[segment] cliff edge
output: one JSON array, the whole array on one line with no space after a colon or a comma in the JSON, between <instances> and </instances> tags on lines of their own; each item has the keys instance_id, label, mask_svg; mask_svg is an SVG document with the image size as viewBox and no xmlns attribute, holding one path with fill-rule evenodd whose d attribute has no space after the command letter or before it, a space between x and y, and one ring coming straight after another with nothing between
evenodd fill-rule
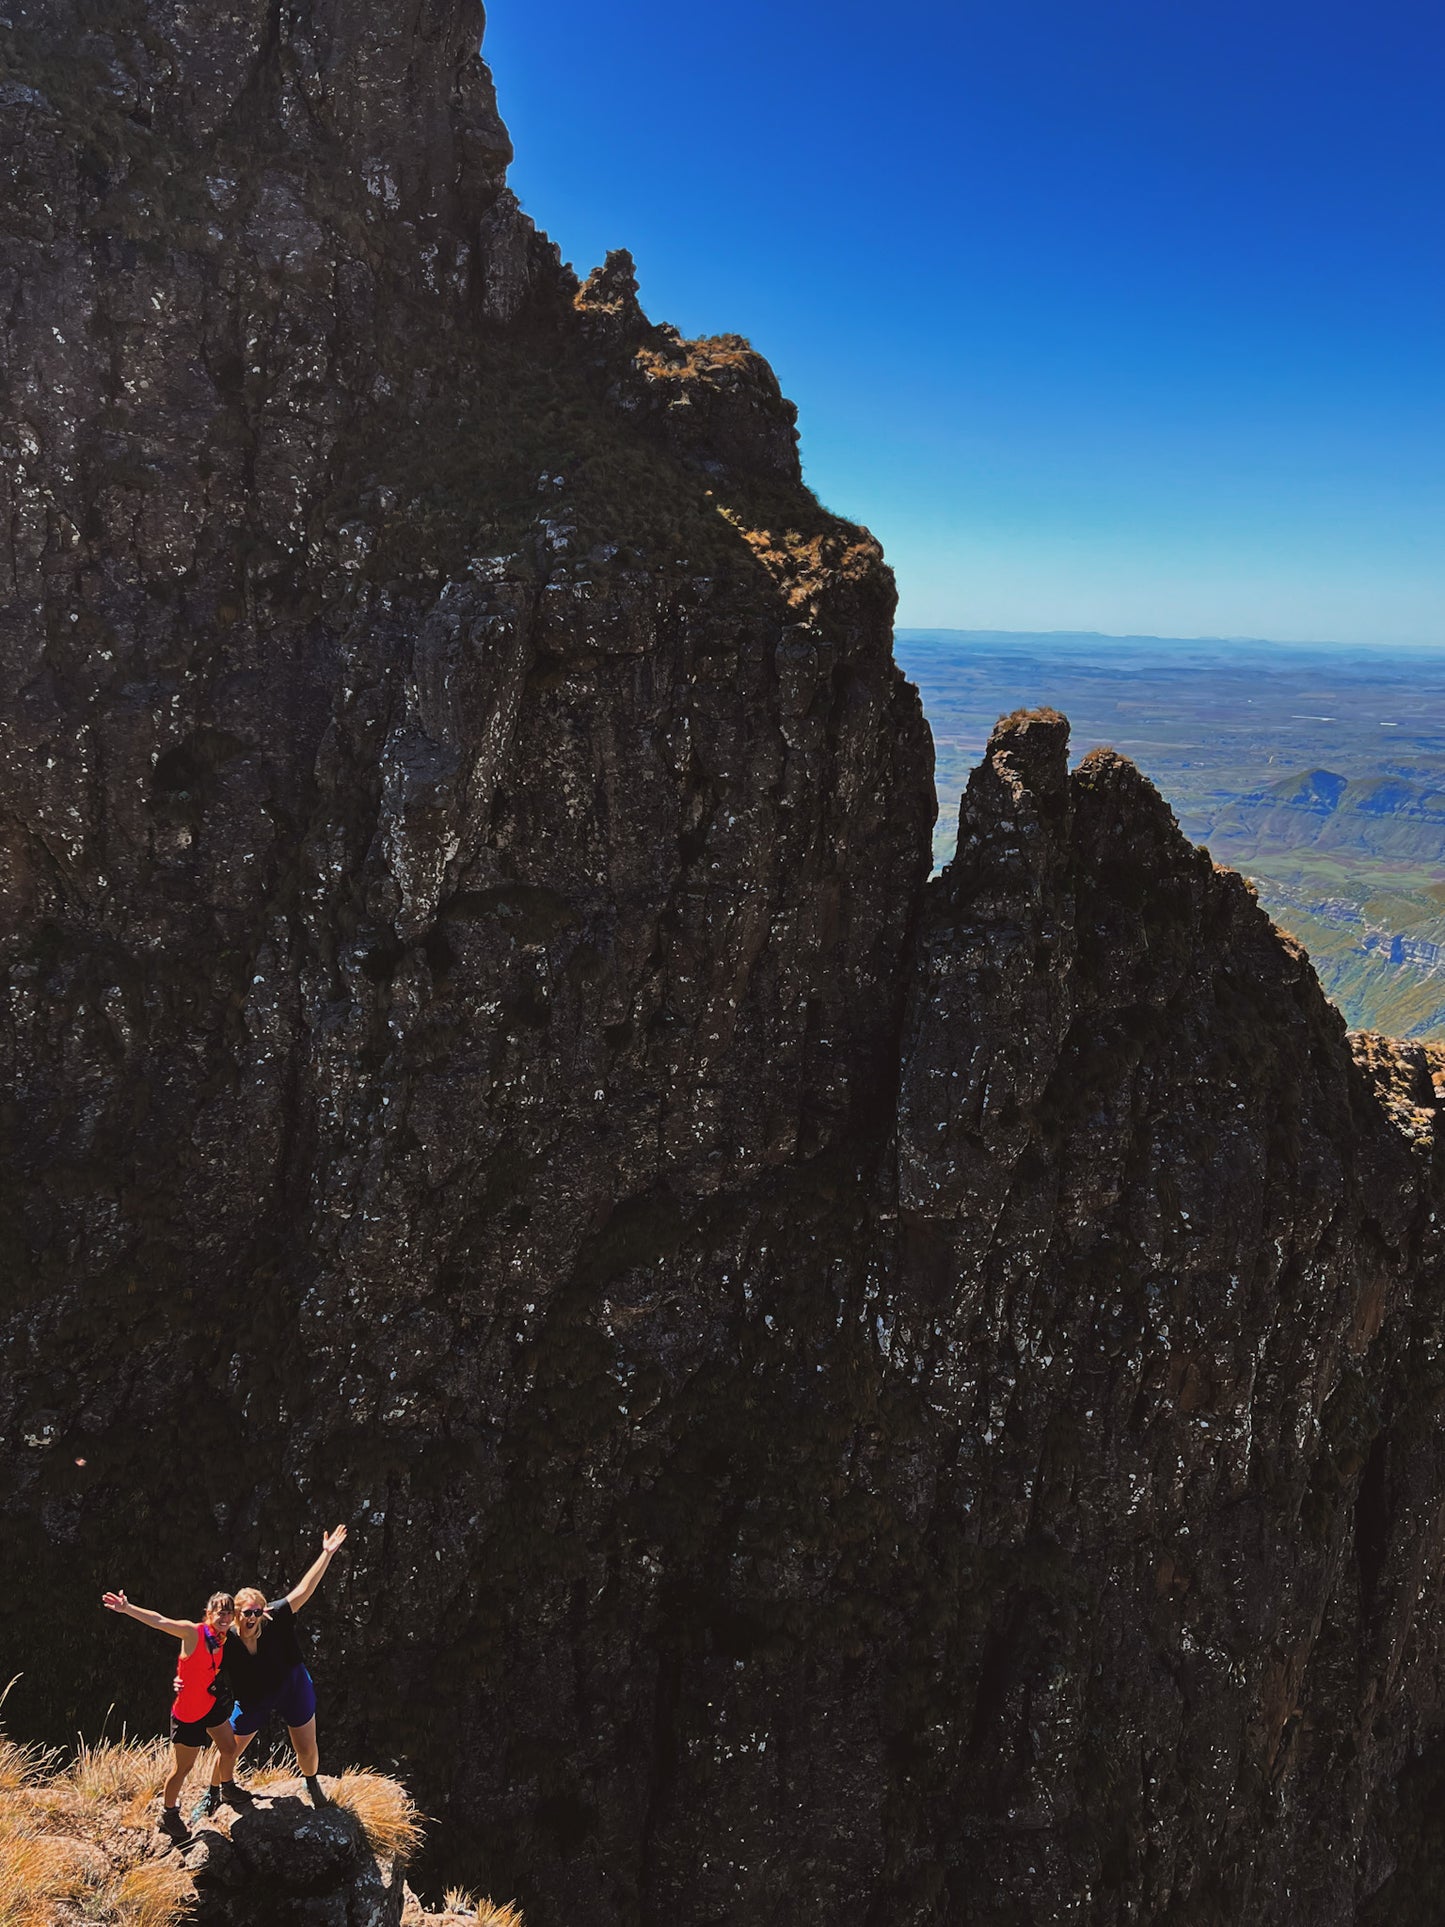
<instances>
[{"instance_id":1,"label":"cliff edge","mask_svg":"<svg viewBox=\"0 0 1445 1927\"><path fill-rule=\"evenodd\" d=\"M0 1641L27 1671L16 1726L67 1732L112 1704L149 1726L164 1685L109 1629L56 1639L56 1612L120 1582L176 1605L218 1582L283 1581L318 1518L350 1520L349 1555L314 1614L323 1749L405 1765L466 1883L517 1895L531 1924L809 1922L1406 1922L1437 1844L1441 1137L1433 1052L1346 1033L1298 952L1117 756L1068 767L1066 723L1048 712L1005 719L967 790L955 860L930 883L931 747L916 694L891 661L892 580L870 535L824 512L801 484L792 408L742 338L691 342L647 318L625 253L580 283L516 205L475 3L24 0L0 23L0 656L0 1052L4 1052L0 1501L9 1552Z\"/></svg>"},{"instance_id":2,"label":"cliff edge","mask_svg":"<svg viewBox=\"0 0 1445 1927\"><path fill-rule=\"evenodd\" d=\"M116 1927L388 1927L524 1927L517 1912L457 1891L448 1894L441 1910L427 1911L403 1878L421 1843L422 1821L401 1783L382 1775L354 1769L328 1781L326 1803L317 1808L302 1782L270 1767L249 1778L243 1804L198 1821L191 1841L177 1847L155 1828L159 1788L170 1767L170 1749L161 1743L85 1742L66 1763L44 1747L19 1745L0 1734L0 1915L8 1927L80 1927L102 1921Z\"/></svg>"}]
</instances>

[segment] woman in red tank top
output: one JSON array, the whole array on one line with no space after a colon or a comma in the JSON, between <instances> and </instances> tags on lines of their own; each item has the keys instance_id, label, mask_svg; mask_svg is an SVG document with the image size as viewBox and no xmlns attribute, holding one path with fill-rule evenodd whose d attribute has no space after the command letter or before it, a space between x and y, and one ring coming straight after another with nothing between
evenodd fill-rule
<instances>
[{"instance_id":1,"label":"woman in red tank top","mask_svg":"<svg viewBox=\"0 0 1445 1927\"><path fill-rule=\"evenodd\" d=\"M161 1832L179 1845L191 1838L178 1806L185 1781L205 1744L214 1744L218 1756L211 1780L220 1801L235 1804L234 1767L237 1747L229 1720L233 1697L219 1681L226 1636L236 1615L233 1595L221 1591L212 1595L201 1621L174 1619L130 1604L123 1592L104 1594L102 1605L179 1639L181 1645L171 1717L174 1764L162 1794Z\"/></svg>"}]
</instances>

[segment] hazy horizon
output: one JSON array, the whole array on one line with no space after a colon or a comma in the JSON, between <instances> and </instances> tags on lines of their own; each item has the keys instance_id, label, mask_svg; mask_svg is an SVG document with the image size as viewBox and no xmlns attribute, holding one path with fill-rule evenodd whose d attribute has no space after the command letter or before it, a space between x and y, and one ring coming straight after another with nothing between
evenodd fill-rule
<instances>
[{"instance_id":1,"label":"hazy horizon","mask_svg":"<svg viewBox=\"0 0 1445 1927\"><path fill-rule=\"evenodd\" d=\"M1117 632L1078 627L1043 629L949 625L928 625L897 621L894 634L902 638L959 638L986 641L1018 640L1044 642L1076 641L1127 644L1163 644L1194 648L1253 648L1300 652L1315 649L1326 652L1360 652L1392 655L1445 654L1445 637L1420 641L1350 640L1334 637L1274 637L1255 635L1175 635L1147 631Z\"/></svg>"}]
</instances>

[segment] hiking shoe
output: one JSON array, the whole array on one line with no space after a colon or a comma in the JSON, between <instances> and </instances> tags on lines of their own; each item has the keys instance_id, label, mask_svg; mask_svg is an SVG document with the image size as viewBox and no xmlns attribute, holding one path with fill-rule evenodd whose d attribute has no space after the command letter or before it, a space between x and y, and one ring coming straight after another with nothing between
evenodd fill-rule
<instances>
[{"instance_id":1,"label":"hiking shoe","mask_svg":"<svg viewBox=\"0 0 1445 1927\"><path fill-rule=\"evenodd\" d=\"M216 1790L219 1795L219 1804L241 1810L254 1805L254 1795L247 1789L232 1780L222 1782Z\"/></svg>"},{"instance_id":2,"label":"hiking shoe","mask_svg":"<svg viewBox=\"0 0 1445 1927\"><path fill-rule=\"evenodd\" d=\"M313 1807L321 1807L331 1804L320 1785L319 1775L305 1776L305 1784Z\"/></svg>"},{"instance_id":3,"label":"hiking shoe","mask_svg":"<svg viewBox=\"0 0 1445 1927\"><path fill-rule=\"evenodd\" d=\"M159 1831L173 1844L177 1846L189 1845L193 1837L177 1807L164 1807L159 1822Z\"/></svg>"},{"instance_id":4,"label":"hiking shoe","mask_svg":"<svg viewBox=\"0 0 1445 1927\"><path fill-rule=\"evenodd\" d=\"M192 1810L191 1817L192 1824L209 1817L217 1811L222 1803L222 1796L220 1788L214 1784L206 1788Z\"/></svg>"}]
</instances>

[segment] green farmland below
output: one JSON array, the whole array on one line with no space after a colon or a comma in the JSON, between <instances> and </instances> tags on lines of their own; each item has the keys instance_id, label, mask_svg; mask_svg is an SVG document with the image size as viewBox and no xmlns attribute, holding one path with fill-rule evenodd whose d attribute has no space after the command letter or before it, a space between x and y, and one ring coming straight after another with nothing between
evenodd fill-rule
<instances>
[{"instance_id":1,"label":"green farmland below","mask_svg":"<svg viewBox=\"0 0 1445 1927\"><path fill-rule=\"evenodd\" d=\"M1187 836L1253 880L1271 917L1305 946L1324 986L1351 1026L1407 1037L1445 1039L1445 652L1257 642L972 631L900 630L895 653L920 688L935 738L939 803L935 863L953 854L960 794L998 716L1021 706L1053 705L1071 719L1073 756L1109 744L1140 766L1168 800Z\"/></svg>"}]
</instances>

